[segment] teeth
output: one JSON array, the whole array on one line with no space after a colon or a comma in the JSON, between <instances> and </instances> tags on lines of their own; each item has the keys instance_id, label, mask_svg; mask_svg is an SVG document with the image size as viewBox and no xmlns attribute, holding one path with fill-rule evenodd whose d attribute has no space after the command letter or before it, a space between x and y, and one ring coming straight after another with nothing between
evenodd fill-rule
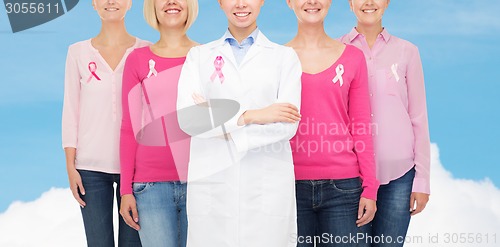
<instances>
[{"instance_id":1,"label":"teeth","mask_svg":"<svg viewBox=\"0 0 500 247\"><path fill-rule=\"evenodd\" d=\"M321 11L318 9L306 9L306 12L313 13Z\"/></svg>"},{"instance_id":2,"label":"teeth","mask_svg":"<svg viewBox=\"0 0 500 247\"><path fill-rule=\"evenodd\" d=\"M377 10L371 9L373 10L363 10L364 13L372 13L376 11Z\"/></svg>"},{"instance_id":3,"label":"teeth","mask_svg":"<svg viewBox=\"0 0 500 247\"><path fill-rule=\"evenodd\" d=\"M166 11L168 14L175 14L180 12L180 10L174 9L170 9Z\"/></svg>"},{"instance_id":4,"label":"teeth","mask_svg":"<svg viewBox=\"0 0 500 247\"><path fill-rule=\"evenodd\" d=\"M106 8L107 11L116 11L119 9L115 8Z\"/></svg>"},{"instance_id":5,"label":"teeth","mask_svg":"<svg viewBox=\"0 0 500 247\"><path fill-rule=\"evenodd\" d=\"M245 17L249 15L251 13L248 12L246 13L236 13L234 14L238 17Z\"/></svg>"}]
</instances>

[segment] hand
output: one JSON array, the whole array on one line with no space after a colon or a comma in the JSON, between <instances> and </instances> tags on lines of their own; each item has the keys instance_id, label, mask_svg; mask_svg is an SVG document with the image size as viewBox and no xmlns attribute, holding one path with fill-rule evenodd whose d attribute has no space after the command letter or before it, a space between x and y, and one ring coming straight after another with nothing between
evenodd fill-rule
<instances>
[{"instance_id":1,"label":"hand","mask_svg":"<svg viewBox=\"0 0 500 247\"><path fill-rule=\"evenodd\" d=\"M358 219L356 222L357 226L360 227L369 223L374 219L375 213L377 210L376 201L362 197L360 199L358 213Z\"/></svg>"},{"instance_id":2,"label":"hand","mask_svg":"<svg viewBox=\"0 0 500 247\"><path fill-rule=\"evenodd\" d=\"M197 105L206 103L206 99L201 95L197 93L193 93L192 96L194 103L197 104Z\"/></svg>"},{"instance_id":3,"label":"hand","mask_svg":"<svg viewBox=\"0 0 500 247\"><path fill-rule=\"evenodd\" d=\"M286 103L275 103L267 107L257 110L249 110L244 113L240 118L238 122L239 125L254 124L265 124L281 122L288 123L294 123L300 120L301 116L299 112L297 107L292 104Z\"/></svg>"},{"instance_id":4,"label":"hand","mask_svg":"<svg viewBox=\"0 0 500 247\"><path fill-rule=\"evenodd\" d=\"M130 194L129 194L121 196L120 214L123 218L126 224L130 226L132 228L138 231L140 230L140 227L138 223L139 221L138 210L137 212L136 201L134 195Z\"/></svg>"},{"instance_id":5,"label":"hand","mask_svg":"<svg viewBox=\"0 0 500 247\"><path fill-rule=\"evenodd\" d=\"M225 140L227 141L232 140L231 134L229 133L222 135L216 137L216 138Z\"/></svg>"},{"instance_id":6,"label":"hand","mask_svg":"<svg viewBox=\"0 0 500 247\"><path fill-rule=\"evenodd\" d=\"M429 194L422 193L416 192L412 192L410 200L410 208L411 216L417 215L418 214L424 210L429 200Z\"/></svg>"},{"instance_id":7,"label":"hand","mask_svg":"<svg viewBox=\"0 0 500 247\"><path fill-rule=\"evenodd\" d=\"M72 168L68 169L68 175L70 188L73 195L73 196L83 209L86 205L86 204L82 198L80 197L79 190L82 195L85 195L85 189L84 189L81 177L79 173L76 169Z\"/></svg>"}]
</instances>

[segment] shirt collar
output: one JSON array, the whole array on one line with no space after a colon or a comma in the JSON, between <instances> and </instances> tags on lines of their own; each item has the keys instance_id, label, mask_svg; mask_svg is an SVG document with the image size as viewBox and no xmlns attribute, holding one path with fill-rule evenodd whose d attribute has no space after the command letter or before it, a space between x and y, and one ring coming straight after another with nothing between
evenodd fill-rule
<instances>
[{"instance_id":1,"label":"shirt collar","mask_svg":"<svg viewBox=\"0 0 500 247\"><path fill-rule=\"evenodd\" d=\"M391 36L387 30L385 29L387 28L383 28L383 30L380 35L381 35L385 42L388 43L391 37Z\"/></svg>"},{"instance_id":2,"label":"shirt collar","mask_svg":"<svg viewBox=\"0 0 500 247\"><path fill-rule=\"evenodd\" d=\"M362 35L356 30L355 26L348 35L349 39L350 43L351 42L359 36ZM383 30L380 34L380 35L386 43L390 41L391 36L385 27Z\"/></svg>"},{"instance_id":3,"label":"shirt collar","mask_svg":"<svg viewBox=\"0 0 500 247\"><path fill-rule=\"evenodd\" d=\"M245 46L247 45L250 46L254 43L257 38L258 32L259 34L259 30L257 27L250 35L241 42L241 44L238 44L238 42L230 32L229 29L226 32L223 37L223 40L231 45L236 46L238 45Z\"/></svg>"}]
</instances>

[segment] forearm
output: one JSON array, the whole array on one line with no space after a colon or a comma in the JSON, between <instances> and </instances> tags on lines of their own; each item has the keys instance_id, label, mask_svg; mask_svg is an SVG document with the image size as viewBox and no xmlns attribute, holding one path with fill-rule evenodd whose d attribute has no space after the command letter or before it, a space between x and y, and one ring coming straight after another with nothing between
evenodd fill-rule
<instances>
[{"instance_id":1,"label":"forearm","mask_svg":"<svg viewBox=\"0 0 500 247\"><path fill-rule=\"evenodd\" d=\"M75 169L76 169L75 165L76 153L76 148L71 147L67 147L65 148L64 148L66 160L66 167L68 171Z\"/></svg>"}]
</instances>

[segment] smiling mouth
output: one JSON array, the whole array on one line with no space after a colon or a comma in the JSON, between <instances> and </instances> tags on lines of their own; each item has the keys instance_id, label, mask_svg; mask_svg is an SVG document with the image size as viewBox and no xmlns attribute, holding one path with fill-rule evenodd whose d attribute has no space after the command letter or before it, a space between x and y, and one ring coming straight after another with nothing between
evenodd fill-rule
<instances>
[{"instance_id":1,"label":"smiling mouth","mask_svg":"<svg viewBox=\"0 0 500 247\"><path fill-rule=\"evenodd\" d=\"M308 13L316 13L320 11L320 9L305 9L304 11Z\"/></svg>"},{"instance_id":2,"label":"smiling mouth","mask_svg":"<svg viewBox=\"0 0 500 247\"><path fill-rule=\"evenodd\" d=\"M233 14L237 17L246 17L250 15L252 13L250 12L237 12Z\"/></svg>"},{"instance_id":3,"label":"smiling mouth","mask_svg":"<svg viewBox=\"0 0 500 247\"><path fill-rule=\"evenodd\" d=\"M365 9L367 10L362 10L363 13L373 13L377 11L377 9Z\"/></svg>"},{"instance_id":4,"label":"smiling mouth","mask_svg":"<svg viewBox=\"0 0 500 247\"><path fill-rule=\"evenodd\" d=\"M114 12L114 11L118 11L119 9L120 8L113 7L109 7L104 9L107 11Z\"/></svg>"},{"instance_id":5,"label":"smiling mouth","mask_svg":"<svg viewBox=\"0 0 500 247\"><path fill-rule=\"evenodd\" d=\"M179 9L167 9L165 12L165 13L170 14L177 14L181 12L181 10Z\"/></svg>"}]
</instances>

